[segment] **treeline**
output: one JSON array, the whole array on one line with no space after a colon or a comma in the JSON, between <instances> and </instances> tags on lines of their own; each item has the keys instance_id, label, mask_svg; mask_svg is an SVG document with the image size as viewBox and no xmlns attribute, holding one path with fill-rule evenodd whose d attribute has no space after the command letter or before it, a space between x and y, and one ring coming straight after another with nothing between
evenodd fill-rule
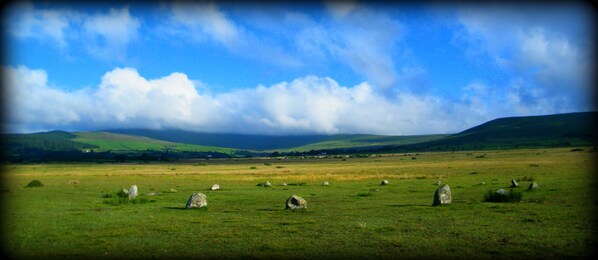
<instances>
[{"instance_id":1,"label":"treeline","mask_svg":"<svg viewBox=\"0 0 598 260\"><path fill-rule=\"evenodd\" d=\"M68 151L99 148L95 145L87 144L71 141L76 137L74 134L62 131L52 131L48 132L24 135L20 134L8 134L2 135L2 147L5 152L11 154L18 153L22 153L29 150L40 150L63 151Z\"/></svg>"},{"instance_id":2,"label":"treeline","mask_svg":"<svg viewBox=\"0 0 598 260\"><path fill-rule=\"evenodd\" d=\"M141 152L117 153L109 151L103 152L84 152L75 150L65 151L51 151L36 149L27 149L18 154L4 154L4 161L12 163L33 163L56 162L117 162L140 161L148 162L171 161L175 161L180 159L197 158L231 158L229 154L214 152L189 152L149 151Z\"/></svg>"}]
</instances>

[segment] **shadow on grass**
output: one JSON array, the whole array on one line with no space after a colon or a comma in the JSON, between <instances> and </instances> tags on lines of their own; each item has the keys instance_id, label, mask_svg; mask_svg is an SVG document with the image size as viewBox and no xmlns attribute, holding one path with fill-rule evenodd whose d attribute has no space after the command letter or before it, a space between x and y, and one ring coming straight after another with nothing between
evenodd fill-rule
<instances>
[{"instance_id":1,"label":"shadow on grass","mask_svg":"<svg viewBox=\"0 0 598 260\"><path fill-rule=\"evenodd\" d=\"M428 204L399 204L387 205L385 206L392 207L423 207L431 207L432 205L432 203Z\"/></svg>"},{"instance_id":2,"label":"shadow on grass","mask_svg":"<svg viewBox=\"0 0 598 260\"><path fill-rule=\"evenodd\" d=\"M281 211L281 209L275 208L277 209L273 208L260 208L256 210L261 211L268 211L270 212Z\"/></svg>"},{"instance_id":3,"label":"shadow on grass","mask_svg":"<svg viewBox=\"0 0 598 260\"><path fill-rule=\"evenodd\" d=\"M207 207L195 208L187 208L183 206L184 207L164 207L164 209L175 210L184 210L193 211L191 210L203 211L207 210Z\"/></svg>"},{"instance_id":4,"label":"shadow on grass","mask_svg":"<svg viewBox=\"0 0 598 260\"><path fill-rule=\"evenodd\" d=\"M164 209L179 210L187 210L187 208L183 206L184 207L164 207Z\"/></svg>"}]
</instances>

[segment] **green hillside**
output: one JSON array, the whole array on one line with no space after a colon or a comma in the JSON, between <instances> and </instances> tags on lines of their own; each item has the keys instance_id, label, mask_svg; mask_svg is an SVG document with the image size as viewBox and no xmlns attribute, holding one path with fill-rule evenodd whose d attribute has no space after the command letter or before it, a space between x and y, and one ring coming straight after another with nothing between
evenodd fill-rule
<instances>
[{"instance_id":1,"label":"green hillside","mask_svg":"<svg viewBox=\"0 0 598 260\"><path fill-rule=\"evenodd\" d=\"M369 135L335 135L326 140L301 146L282 150L280 151L287 152L294 151L301 152L313 150L333 149L344 148L371 147L394 145L405 145L429 141L439 139L448 136L448 135L437 134L439 135L425 135L403 136L391 136Z\"/></svg>"},{"instance_id":2,"label":"green hillside","mask_svg":"<svg viewBox=\"0 0 598 260\"><path fill-rule=\"evenodd\" d=\"M94 151L148 151L170 151L174 152L178 151L183 152L218 152L222 153L233 154L237 150L226 148L177 143L176 143L153 139L145 137L117 134L104 132L74 132L75 137L73 141L95 147Z\"/></svg>"},{"instance_id":3,"label":"green hillside","mask_svg":"<svg viewBox=\"0 0 598 260\"><path fill-rule=\"evenodd\" d=\"M578 146L590 146L595 145L598 138L595 124L598 112L582 112L539 116L513 117L496 119L453 135L436 140L403 146L399 149L410 150L470 150L524 148L559 147Z\"/></svg>"},{"instance_id":4,"label":"green hillside","mask_svg":"<svg viewBox=\"0 0 598 260\"><path fill-rule=\"evenodd\" d=\"M516 117L496 119L453 135L380 136L376 135L322 135L300 136L272 136L229 134L211 134L174 130L118 130L129 134L110 132L68 132L58 131L30 134L3 134L2 151L10 158L20 158L24 160L35 158L46 160L76 158L74 160L96 158L112 158L119 154L127 154L137 159L170 157L177 158L190 158L220 156L260 156L275 152L293 154L326 152L331 154L346 153L375 153L398 152L504 149L582 146L595 146L598 139L595 123L598 111L540 116Z\"/></svg>"}]
</instances>

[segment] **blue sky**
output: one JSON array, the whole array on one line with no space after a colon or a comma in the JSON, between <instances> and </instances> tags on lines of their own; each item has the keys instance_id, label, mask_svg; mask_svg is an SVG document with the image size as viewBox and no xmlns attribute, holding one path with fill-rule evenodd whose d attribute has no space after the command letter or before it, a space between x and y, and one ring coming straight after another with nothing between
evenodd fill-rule
<instances>
[{"instance_id":1,"label":"blue sky","mask_svg":"<svg viewBox=\"0 0 598 260\"><path fill-rule=\"evenodd\" d=\"M73 131L119 128L182 129L193 131L262 134L324 134L357 133L399 135L454 133L499 117L522 116L595 110L592 76L594 57L593 13L589 6L578 4L398 4L370 4L359 2L326 2L296 5L288 4L244 4L224 2L181 3L165 2L81 5L34 1L14 3L4 10L3 21L4 57L2 72L5 90L5 130L11 132L31 132L57 129Z\"/></svg>"}]
</instances>

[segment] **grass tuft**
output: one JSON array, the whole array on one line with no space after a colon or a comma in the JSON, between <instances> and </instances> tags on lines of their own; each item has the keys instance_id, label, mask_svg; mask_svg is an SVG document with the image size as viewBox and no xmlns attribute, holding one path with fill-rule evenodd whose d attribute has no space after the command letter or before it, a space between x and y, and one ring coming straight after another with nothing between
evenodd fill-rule
<instances>
[{"instance_id":1,"label":"grass tuft","mask_svg":"<svg viewBox=\"0 0 598 260\"><path fill-rule=\"evenodd\" d=\"M487 202L520 202L522 198L522 193L520 192L515 191L512 189L507 193L505 194L501 193L497 193L497 192L493 190L489 190L485 196L484 201Z\"/></svg>"},{"instance_id":2,"label":"grass tuft","mask_svg":"<svg viewBox=\"0 0 598 260\"><path fill-rule=\"evenodd\" d=\"M120 190L120 191L112 193L103 194L101 197L107 199L103 201L105 202L103 203L114 206L126 204L143 204L151 202L155 202L157 201L153 199L151 200L147 198L143 197L138 197L134 199L130 199L128 198L128 194L123 191L125 190Z\"/></svg>"},{"instance_id":3,"label":"grass tuft","mask_svg":"<svg viewBox=\"0 0 598 260\"><path fill-rule=\"evenodd\" d=\"M371 192L361 192L357 194L357 197L367 197L375 195Z\"/></svg>"},{"instance_id":4,"label":"grass tuft","mask_svg":"<svg viewBox=\"0 0 598 260\"><path fill-rule=\"evenodd\" d=\"M32 181L28 183L25 187L29 188L36 187L42 187L43 185L41 181L39 180L32 180Z\"/></svg>"}]
</instances>

